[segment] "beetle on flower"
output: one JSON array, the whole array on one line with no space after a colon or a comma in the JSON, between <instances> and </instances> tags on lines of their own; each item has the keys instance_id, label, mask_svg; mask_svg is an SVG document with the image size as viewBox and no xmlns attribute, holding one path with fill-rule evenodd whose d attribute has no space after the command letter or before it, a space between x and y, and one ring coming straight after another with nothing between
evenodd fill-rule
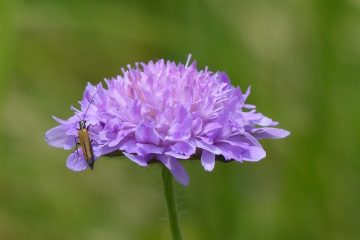
<instances>
[{"instance_id":1,"label":"beetle on flower","mask_svg":"<svg viewBox=\"0 0 360 240\"><path fill-rule=\"evenodd\" d=\"M53 118L60 124L46 132L46 142L52 146L67 149L71 149L75 147L74 139L77 135L78 116L83 116L89 105L85 121L93 126L89 131L90 136L94 141L92 148L95 160L102 156L120 151L129 159L141 166L148 166L150 162L159 161L169 169L177 181L184 185L188 185L189 177L180 162L186 161L199 154L202 165L206 171L212 171L215 165L215 158L217 154L227 161L259 161L267 155L258 140L265 138L285 138L290 132L275 127L278 123L256 111L255 106L244 103L251 92L249 87L244 94L239 87L232 86L229 77L223 72L212 72L207 69L198 70L195 62L190 63L190 55L185 65L163 60L153 61L146 63L136 63L134 68L129 65L127 69L122 69L122 75L106 81L106 88L100 83L95 86L88 84L84 93L80 110L72 107L76 114L65 121L55 117ZM89 167L81 152L72 152L67 160L67 167L75 171L83 171ZM96 94L92 102L92 95Z\"/></svg>"}]
</instances>

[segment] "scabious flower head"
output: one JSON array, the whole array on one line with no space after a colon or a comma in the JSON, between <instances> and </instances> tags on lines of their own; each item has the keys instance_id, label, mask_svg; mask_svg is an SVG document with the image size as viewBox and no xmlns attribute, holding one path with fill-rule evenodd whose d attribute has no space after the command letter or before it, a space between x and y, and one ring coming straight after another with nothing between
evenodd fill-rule
<instances>
[{"instance_id":1,"label":"scabious flower head","mask_svg":"<svg viewBox=\"0 0 360 240\"><path fill-rule=\"evenodd\" d=\"M198 70L195 62L190 63L190 55L185 65L163 60L153 61L146 63L136 63L134 68L128 65L126 69L122 69L122 75L105 80L106 87L101 83L95 86L88 84L80 104L80 111L73 107L75 115L66 120L53 117L60 124L46 132L46 141L52 146L67 149L75 148L78 133L77 129L80 118L84 118L89 126L89 131L95 159L110 153L120 151L129 159L141 166L148 166L150 161L159 161L169 169L178 182L184 185L188 185L189 177L180 162L190 159L194 154L200 156L202 166L207 171L212 171L215 165L215 156L222 157L226 161L234 160L239 162L248 161L257 161L265 157L266 153L258 140L264 138L282 138L287 136L289 132L274 127L277 123L255 110L255 106L244 103L250 92L250 87L244 94L239 87L232 86L228 76L222 72L212 72L207 69ZM73 151L67 159L67 167L75 171L81 171L87 169L88 165L84 158L82 151Z\"/></svg>"}]
</instances>

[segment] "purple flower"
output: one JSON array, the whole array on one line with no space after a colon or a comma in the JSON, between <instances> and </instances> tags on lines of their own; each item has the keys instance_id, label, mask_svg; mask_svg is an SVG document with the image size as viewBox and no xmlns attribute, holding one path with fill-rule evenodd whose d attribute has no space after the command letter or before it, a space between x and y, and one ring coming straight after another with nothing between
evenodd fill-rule
<instances>
[{"instance_id":1,"label":"purple flower","mask_svg":"<svg viewBox=\"0 0 360 240\"><path fill-rule=\"evenodd\" d=\"M258 161L265 157L266 153L258 140L264 138L282 138L288 136L290 132L273 127L278 123L256 111L255 106L244 103L250 92L250 88L244 93L237 87L232 86L227 75L222 72L212 72L206 69L198 71L195 61L190 65L190 55L185 65L162 60L139 63L122 70L122 75L112 79L105 80L106 88L100 82L96 87L88 83L81 102L81 111L72 107L76 114L66 120L54 118L60 125L46 132L46 142L52 146L67 149L75 148L77 133L77 129L80 118L85 118L87 125L90 125L89 131L95 159L107 154L120 151L129 159L141 166L148 166L150 161L159 161L169 169L177 180L184 185L188 185L189 177L180 162L188 160L195 154L201 155L201 163L206 171L212 171L215 165L215 155L221 155L225 161L235 160L239 162L248 161ZM87 170L88 166L80 150L71 153L67 160L67 167L75 171Z\"/></svg>"}]
</instances>

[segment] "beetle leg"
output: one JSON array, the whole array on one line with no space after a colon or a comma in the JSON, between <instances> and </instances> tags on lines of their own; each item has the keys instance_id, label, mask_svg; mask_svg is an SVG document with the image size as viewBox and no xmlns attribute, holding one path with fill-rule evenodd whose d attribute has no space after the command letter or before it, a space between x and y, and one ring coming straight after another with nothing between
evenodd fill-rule
<instances>
[{"instance_id":1,"label":"beetle leg","mask_svg":"<svg viewBox=\"0 0 360 240\"><path fill-rule=\"evenodd\" d=\"M77 163L79 157L78 146L81 145L77 140L79 137L75 137L74 139L75 143L75 150L72 152L76 151L77 153L77 160L76 158L75 163Z\"/></svg>"},{"instance_id":2,"label":"beetle leg","mask_svg":"<svg viewBox=\"0 0 360 240\"><path fill-rule=\"evenodd\" d=\"M89 124L87 127L88 132L91 126L92 127L95 125Z\"/></svg>"},{"instance_id":3,"label":"beetle leg","mask_svg":"<svg viewBox=\"0 0 360 240\"><path fill-rule=\"evenodd\" d=\"M92 127L100 125L100 123L98 124L94 124L96 125L90 124L87 126L87 130L89 130L90 127Z\"/></svg>"},{"instance_id":4,"label":"beetle leg","mask_svg":"<svg viewBox=\"0 0 360 240\"><path fill-rule=\"evenodd\" d=\"M101 144L94 140L89 141L92 143L94 142L98 145L104 145L106 144Z\"/></svg>"},{"instance_id":5,"label":"beetle leg","mask_svg":"<svg viewBox=\"0 0 360 240\"><path fill-rule=\"evenodd\" d=\"M75 137L74 139L75 143L75 148L72 153L76 150L77 151L78 150L78 146L81 146L81 143L76 140L80 138L79 137Z\"/></svg>"}]
</instances>

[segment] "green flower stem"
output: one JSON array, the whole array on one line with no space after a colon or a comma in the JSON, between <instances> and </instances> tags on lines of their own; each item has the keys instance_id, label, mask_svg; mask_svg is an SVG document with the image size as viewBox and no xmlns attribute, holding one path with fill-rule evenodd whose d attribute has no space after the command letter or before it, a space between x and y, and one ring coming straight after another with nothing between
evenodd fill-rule
<instances>
[{"instance_id":1,"label":"green flower stem","mask_svg":"<svg viewBox=\"0 0 360 240\"><path fill-rule=\"evenodd\" d=\"M179 225L178 218L174 188L173 178L170 172L167 168L163 167L162 174L164 186L164 190L165 196L167 203L168 213L171 231L173 238L173 240L180 240L182 239Z\"/></svg>"}]
</instances>

